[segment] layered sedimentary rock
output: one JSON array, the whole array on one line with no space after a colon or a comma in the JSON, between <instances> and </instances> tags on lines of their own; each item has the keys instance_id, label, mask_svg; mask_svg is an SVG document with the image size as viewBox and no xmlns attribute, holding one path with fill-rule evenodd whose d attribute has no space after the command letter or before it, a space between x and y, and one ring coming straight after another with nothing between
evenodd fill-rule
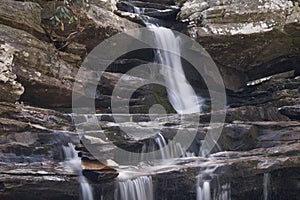
<instances>
[{"instance_id":1,"label":"layered sedimentary rock","mask_svg":"<svg viewBox=\"0 0 300 200\"><path fill-rule=\"evenodd\" d=\"M26 104L51 108L71 108L71 98L75 76L81 63L85 57L94 47L107 38L122 31L142 26L121 17L133 8L121 1L117 5L124 10L116 12L116 2L108 0L93 0L92 10L80 16L81 24L67 24L64 31L52 25L49 19L53 14L53 1L34 0L35 3L3 0L0 6L0 182L0 199L77 199L81 196L78 174L67 168L62 147L66 147L69 142L75 144L82 161L82 171L93 188L94 199L113 199L120 165L112 156L116 146L134 152L142 152L146 150L158 150L160 146L156 142L158 131L166 143L177 147L173 140L176 134L187 135L192 133L195 139L189 147L184 147L190 154L199 155L203 141L210 130L223 130L211 154L206 157L193 157L174 160L171 166L155 166L150 162L137 167L145 175L152 175L156 199L196 199L197 177L202 174L202 178L210 184L212 195L222 193L224 188L232 194L232 199L261 199L266 191L264 187L265 177L270 176L270 186L267 190L270 199L298 199L300 158L299 89L299 1L264 0L250 1L235 0L229 1L208 1L200 0L176 1L170 0L156 1L144 0L131 2L142 10L146 8L146 15L162 19L174 25L179 6L183 5L176 19L183 22L179 27L185 27L188 34L205 47L217 64L223 76L227 90L227 108L211 113L208 106L207 112L185 115L176 115L148 114L151 105L157 103L163 105L168 112L175 112L168 101L165 88L157 85L147 85L138 89L130 99L118 95L115 100L121 102L129 102L127 106L120 106L118 114L100 114L96 116L86 115L79 116L61 113L57 111L28 106ZM95 101L97 111L104 113L111 112L111 94L119 80L123 77L123 93L127 93L146 82L144 78L124 74L134 67L153 61L154 55L152 49L125 55L114 62L103 75L100 82L90 82L97 86ZM186 72L195 83L197 89L204 89L198 77L186 68ZM221 117L226 114L224 124L209 124L212 115ZM90 131L79 140L76 130L85 129ZM75 125L73 117L80 117L81 121ZM95 150L101 157L100 162L94 152L88 150ZM100 138L98 133L104 133L108 138ZM209 168L215 169L210 173L204 173ZM134 18L142 25L141 18Z\"/></svg>"},{"instance_id":2,"label":"layered sedimentary rock","mask_svg":"<svg viewBox=\"0 0 300 200\"><path fill-rule=\"evenodd\" d=\"M299 8L299 3L295 1L272 0L254 1L244 1L240 0L234 1L219 1L189 0L184 3L180 13L178 15L178 19L189 23L187 33L205 47L219 67L224 79L225 84L228 89L235 90L244 87L248 80L254 80L278 73L293 70L299 75L299 32L298 28L300 19Z\"/></svg>"}]
</instances>

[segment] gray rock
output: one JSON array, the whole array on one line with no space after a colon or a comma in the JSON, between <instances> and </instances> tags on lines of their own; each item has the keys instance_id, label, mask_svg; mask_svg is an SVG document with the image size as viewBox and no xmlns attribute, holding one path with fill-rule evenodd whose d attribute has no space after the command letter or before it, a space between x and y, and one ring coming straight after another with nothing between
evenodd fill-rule
<instances>
[{"instance_id":1,"label":"gray rock","mask_svg":"<svg viewBox=\"0 0 300 200\"><path fill-rule=\"evenodd\" d=\"M13 52L14 54L13 48L8 44L1 44L0 47L0 89L1 87L0 94L0 101L14 102L17 101L24 92L24 87L15 79L17 79L17 75L12 71L13 59L14 57Z\"/></svg>"},{"instance_id":2,"label":"gray rock","mask_svg":"<svg viewBox=\"0 0 300 200\"><path fill-rule=\"evenodd\" d=\"M293 106L284 106L280 108L279 107L279 112L282 113L282 114L287 116L292 119L296 120L300 120L300 105L297 105Z\"/></svg>"},{"instance_id":3,"label":"gray rock","mask_svg":"<svg viewBox=\"0 0 300 200\"><path fill-rule=\"evenodd\" d=\"M117 2L117 0L92 0L90 3L102 8L106 9L107 10L112 12L116 10L117 10L116 4Z\"/></svg>"},{"instance_id":4,"label":"gray rock","mask_svg":"<svg viewBox=\"0 0 300 200\"><path fill-rule=\"evenodd\" d=\"M10 48L4 48L4 51L8 49L12 56L6 60L5 64L8 69L11 69L14 75L14 79L5 83L6 87L9 87L11 81L14 85L15 89L10 91L17 94L14 101L18 99L22 93L22 100L38 105L42 105L50 107L61 106L70 106L72 89L72 80L77 69L74 67L59 59L53 46L39 40L33 36L23 31L9 27L4 25L0 25L0 39L4 45L1 46ZM25 88L25 92L23 91L23 87ZM56 92L61 91L62 93Z\"/></svg>"},{"instance_id":5,"label":"gray rock","mask_svg":"<svg viewBox=\"0 0 300 200\"><path fill-rule=\"evenodd\" d=\"M43 7L43 12L45 12L42 17L42 22L44 29L48 32L50 37L52 40L62 44L69 43L69 40L82 44L86 46L87 52L89 52L104 40L112 36L113 35L123 31L140 27L141 26L124 18L122 18L110 11L106 9L93 4L91 6L88 12L85 12L80 15L80 25L77 20L71 24L65 24L65 28L63 32L59 27L54 27L50 20L49 20L54 10L54 2L47 2Z\"/></svg>"},{"instance_id":6,"label":"gray rock","mask_svg":"<svg viewBox=\"0 0 300 200\"><path fill-rule=\"evenodd\" d=\"M237 90L244 87L247 81L258 79L274 74L292 70L300 71L297 64L299 61L299 31L298 27L300 22L299 7L291 1L260 0L250 1L237 0L235 1L223 1L189 0L184 3L178 16L179 21L189 21L188 34L205 47L219 67L224 79L225 85L228 89ZM234 77L231 75L234 70Z\"/></svg>"},{"instance_id":7,"label":"gray rock","mask_svg":"<svg viewBox=\"0 0 300 200\"><path fill-rule=\"evenodd\" d=\"M40 39L46 40L47 39L46 34L42 27L41 26L41 8L38 3L27 2L13 1L7 0L3 0L1 1L0 10L0 22L1 24L10 26L18 29L23 30L35 36Z\"/></svg>"}]
</instances>

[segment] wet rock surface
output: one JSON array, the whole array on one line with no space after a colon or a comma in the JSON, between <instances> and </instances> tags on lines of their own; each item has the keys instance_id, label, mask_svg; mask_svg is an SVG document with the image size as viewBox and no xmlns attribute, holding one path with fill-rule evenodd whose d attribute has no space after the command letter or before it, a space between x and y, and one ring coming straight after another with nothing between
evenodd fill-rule
<instances>
[{"instance_id":1,"label":"wet rock surface","mask_svg":"<svg viewBox=\"0 0 300 200\"><path fill-rule=\"evenodd\" d=\"M117 151L117 147L134 153L149 152L160 149L158 139L163 139L170 147L170 155L175 157L172 163L165 164L158 161L146 161L133 169L140 175L152 175L155 199L196 199L196 189L199 173L203 175L201 181L209 181L212 196L224 194L224 190L231 193L231 199L262 199L265 190L264 186L265 174L270 175L269 199L299 199L300 140L299 103L299 1L268 0L256 1L215 1L195 0L181 1L165 0L116 1L110 0L92 0L92 10L80 16L81 24L80 28L75 24L67 24L64 31L52 26L49 19L53 14L53 1L34 0L27 2L2 0L0 11L0 199L81 199L79 176L64 162L66 158L62 148L73 142L81 159L82 174L88 179L93 189L94 199L114 199L114 191L123 169L131 171L118 160L135 163L141 158L134 155L127 157ZM223 76L227 89L228 108L210 113L210 101L206 100L207 108L205 112L185 115L157 114L148 114L152 105L157 104L163 105L168 114L175 112L168 101L165 88L157 85L148 85L138 89L129 99L125 94L134 89L136 85L143 85L147 81L142 77L123 75L133 68L153 61L153 50L147 50L124 55L109 66L99 83L92 83L97 86L95 105L98 115L72 115L38 107L71 109L73 83L80 64L88 53L99 43L113 35L122 31L143 26L146 15L149 20L161 22L169 27L180 26L185 28L187 33L205 47L217 64ZM197 157L205 139L209 134L222 129L221 134L209 156ZM176 135L184 137L188 135L194 138L190 146L179 146L174 139ZM185 69L198 91L205 90L202 80L198 80L191 70ZM123 93L114 99L111 95L114 88L123 76ZM111 114L111 99L120 103L129 101L128 106L120 106L118 114ZM212 116L221 117L226 114L224 124L210 122ZM77 130L88 130L80 139ZM142 15L130 13L138 8ZM181 150L189 152L182 154Z\"/></svg>"},{"instance_id":2,"label":"wet rock surface","mask_svg":"<svg viewBox=\"0 0 300 200\"><path fill-rule=\"evenodd\" d=\"M79 181L76 173L64 162L65 158L62 146L66 146L70 143L79 144L79 138L71 126L71 119L69 115L60 113L56 111L9 103L1 102L0 105L0 184L1 182L0 195L1 199L74 199L79 199L81 194L79 188ZM96 196L106 192L108 187L113 192L113 184L108 183L117 175L114 170L105 167L92 171L94 173L99 173L100 180L105 179L106 184ZM87 164L84 170L90 170Z\"/></svg>"}]
</instances>

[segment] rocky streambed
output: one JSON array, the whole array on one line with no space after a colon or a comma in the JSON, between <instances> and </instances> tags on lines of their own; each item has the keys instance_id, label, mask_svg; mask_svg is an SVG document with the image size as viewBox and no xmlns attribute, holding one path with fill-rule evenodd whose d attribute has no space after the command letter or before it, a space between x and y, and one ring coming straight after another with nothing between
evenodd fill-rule
<instances>
[{"instance_id":1,"label":"rocky streambed","mask_svg":"<svg viewBox=\"0 0 300 200\"><path fill-rule=\"evenodd\" d=\"M93 189L94 199L123 199L117 195L120 181L124 178L135 179L142 176L151 177L154 199L200 199L205 191L210 194L211 199L218 199L222 196L226 199L299 199L300 169L300 79L299 74L300 60L299 26L300 12L299 1L267 0L246 2L241 0L231 1L218 1L192 0L176 2L171 0L155 1L112 1L98 0L92 1L92 9L80 16L80 30L76 24L67 24L64 31L52 25L49 19L53 14L54 1L40 1L25 2L9 0L1 0L0 9L0 182L0 199L82 199L78 173L73 172L65 161L66 157L63 150L70 143L74 144L81 159L82 171ZM227 107L211 113L209 106L209 95L202 79L196 76L189 63L183 63L186 76L197 93L205 97L208 107L201 113L181 115L175 114L148 113L153 104L162 104L169 113L175 112L168 100L166 88L156 85L149 85L138 89L130 100L120 97L118 101L130 101L130 114L111 114L111 94L118 80L128 71L139 65L153 62L154 52L148 49L124 55L110 65L97 85L97 94L95 100L97 115L80 115L72 114L72 91L75 78L81 63L96 45L113 35L128 29L143 27L145 17L187 34L205 47L219 68L226 87ZM126 162L138 159L134 153L122 163L122 159L115 156L116 146L137 153L155 150L161 152L157 140L157 132L170 147L165 161L150 161L128 166ZM221 130L222 132L210 155L202 157L200 150L208 131ZM184 136L190 134L195 138L190 146L177 146L173 139L176 134ZM129 90L139 84L146 82L141 77L127 76L125 90ZM224 124L210 124L211 115L219 116L226 115ZM88 133L80 136L80 128L88 128ZM143 10L142 14L133 13L133 8ZM177 153L183 156L171 159ZM110 140L103 140L101 136L105 135ZM80 119L80 123L75 123L74 118ZM210 76L209 70L205 75Z\"/></svg>"}]
</instances>

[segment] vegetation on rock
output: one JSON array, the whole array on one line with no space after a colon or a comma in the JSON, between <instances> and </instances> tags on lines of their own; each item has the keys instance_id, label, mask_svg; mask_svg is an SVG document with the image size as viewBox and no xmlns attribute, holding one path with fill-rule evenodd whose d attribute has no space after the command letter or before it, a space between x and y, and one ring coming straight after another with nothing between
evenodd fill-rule
<instances>
[{"instance_id":1,"label":"vegetation on rock","mask_svg":"<svg viewBox=\"0 0 300 200\"><path fill-rule=\"evenodd\" d=\"M55 2L55 4L57 7L55 13L53 17L51 17L51 20L55 25L60 26L61 30L64 31L65 27L65 23L67 23L71 24L79 19L79 15L84 11L85 11L89 10L90 6L90 1L88 0L64 0L62 5L59 4L61 3L57 0Z\"/></svg>"}]
</instances>

